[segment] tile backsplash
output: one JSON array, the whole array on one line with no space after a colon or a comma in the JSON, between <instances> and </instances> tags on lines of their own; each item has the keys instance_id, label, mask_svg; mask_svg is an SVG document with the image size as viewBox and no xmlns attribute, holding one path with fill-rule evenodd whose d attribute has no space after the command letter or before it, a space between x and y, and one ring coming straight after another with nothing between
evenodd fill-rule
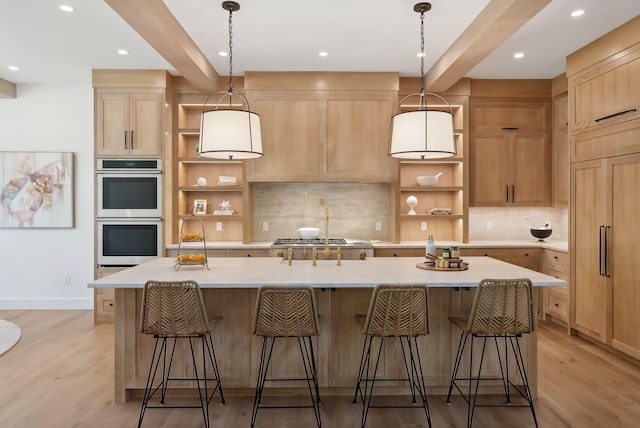
<instances>
[{"instance_id":1,"label":"tile backsplash","mask_svg":"<svg viewBox=\"0 0 640 428\"><path fill-rule=\"evenodd\" d=\"M389 231L390 193L389 184L335 183L253 183L253 241L259 242L272 241L278 238L297 238L297 228L306 226L319 227L323 237L325 232L325 208L329 209L329 236L333 238L345 238L369 240L388 240L390 235ZM328 195L328 202L322 207L318 198L305 199L305 191L312 195ZM381 224L381 231L376 231L376 222ZM263 230L264 222L268 223L268 231Z\"/></svg>"},{"instance_id":2,"label":"tile backsplash","mask_svg":"<svg viewBox=\"0 0 640 428\"><path fill-rule=\"evenodd\" d=\"M541 227L549 220L553 233L548 239L553 240L568 240L568 208L542 207L477 208L471 207L469 211L469 240L525 240L534 239L528 230L532 227ZM487 222L492 230L488 230Z\"/></svg>"},{"instance_id":3,"label":"tile backsplash","mask_svg":"<svg viewBox=\"0 0 640 428\"><path fill-rule=\"evenodd\" d=\"M390 186L385 184L342 183L253 183L253 242L268 242L276 239L297 237L297 228L306 226L319 227L324 237L324 223L325 207L329 209L329 237L385 241L390 239ZM549 221L553 230L551 240L568 240L568 208L543 207L473 208L469 208L469 240L533 240L528 228L542 226ZM322 207L318 198L305 199L305 192L314 195L328 195L328 203ZM376 223L380 224L382 230L376 231ZM492 230L486 230L488 221ZM269 230L262 230L265 225Z\"/></svg>"}]
</instances>

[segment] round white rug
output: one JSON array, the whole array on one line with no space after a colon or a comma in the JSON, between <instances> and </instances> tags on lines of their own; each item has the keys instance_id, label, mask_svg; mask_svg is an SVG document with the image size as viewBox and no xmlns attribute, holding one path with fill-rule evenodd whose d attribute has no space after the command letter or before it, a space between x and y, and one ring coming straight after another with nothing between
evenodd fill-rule
<instances>
[{"instance_id":1,"label":"round white rug","mask_svg":"<svg viewBox=\"0 0 640 428\"><path fill-rule=\"evenodd\" d=\"M4 354L7 351L13 347L19 340L21 336L21 330L19 326L11 322L4 320L0 320L0 355Z\"/></svg>"}]
</instances>

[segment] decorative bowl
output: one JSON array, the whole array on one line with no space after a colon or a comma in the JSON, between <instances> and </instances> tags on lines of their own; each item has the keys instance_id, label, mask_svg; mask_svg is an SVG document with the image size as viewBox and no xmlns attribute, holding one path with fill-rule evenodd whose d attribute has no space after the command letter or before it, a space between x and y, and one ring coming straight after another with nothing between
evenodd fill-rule
<instances>
[{"instance_id":1,"label":"decorative bowl","mask_svg":"<svg viewBox=\"0 0 640 428\"><path fill-rule=\"evenodd\" d=\"M320 229L316 227L302 227L296 230L300 239L314 239L318 238L320 233Z\"/></svg>"},{"instance_id":2,"label":"decorative bowl","mask_svg":"<svg viewBox=\"0 0 640 428\"><path fill-rule=\"evenodd\" d=\"M544 241L544 239L549 237L552 233L552 229L548 228L530 228L530 232L532 236L536 237L540 241Z\"/></svg>"},{"instance_id":3,"label":"decorative bowl","mask_svg":"<svg viewBox=\"0 0 640 428\"><path fill-rule=\"evenodd\" d=\"M442 174L443 173L439 173L433 176L418 176L416 177L417 181L420 186L432 186L437 184L439 178Z\"/></svg>"}]
</instances>

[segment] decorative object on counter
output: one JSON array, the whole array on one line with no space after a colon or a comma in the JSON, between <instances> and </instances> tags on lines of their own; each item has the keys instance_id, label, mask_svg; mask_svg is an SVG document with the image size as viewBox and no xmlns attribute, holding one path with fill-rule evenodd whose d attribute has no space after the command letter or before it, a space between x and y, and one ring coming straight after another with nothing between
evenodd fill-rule
<instances>
[{"instance_id":1,"label":"decorative object on counter","mask_svg":"<svg viewBox=\"0 0 640 428\"><path fill-rule=\"evenodd\" d=\"M416 215L414 208L418 203L418 199L413 195L412 195L408 197L407 196L406 202L409 206L410 209L409 210L407 214L410 215Z\"/></svg>"},{"instance_id":2,"label":"decorative object on counter","mask_svg":"<svg viewBox=\"0 0 640 428\"><path fill-rule=\"evenodd\" d=\"M430 255L426 257L427 261L415 264L417 268L425 270L442 271L461 271L468 270L468 263L463 261L463 259L459 258L451 258L435 257Z\"/></svg>"},{"instance_id":3,"label":"decorative object on counter","mask_svg":"<svg viewBox=\"0 0 640 428\"><path fill-rule=\"evenodd\" d=\"M428 255L437 256L436 252L437 252L435 243L433 235L429 235L427 239L425 250L425 253L428 257Z\"/></svg>"},{"instance_id":4,"label":"decorative object on counter","mask_svg":"<svg viewBox=\"0 0 640 428\"><path fill-rule=\"evenodd\" d=\"M198 215L202 215L206 214L207 203L207 199L195 199L193 203L193 214Z\"/></svg>"},{"instance_id":5,"label":"decorative object on counter","mask_svg":"<svg viewBox=\"0 0 640 428\"><path fill-rule=\"evenodd\" d=\"M544 239L549 237L552 233L552 229L548 227L548 224L545 224L545 226L537 228L530 228L530 231L531 235L538 239L539 242L544 242Z\"/></svg>"},{"instance_id":6,"label":"decorative object on counter","mask_svg":"<svg viewBox=\"0 0 640 428\"><path fill-rule=\"evenodd\" d=\"M240 9L240 5L233 1L224 1L221 7L229 12L228 26L229 34L229 66L228 89L215 91L208 96L203 105L198 153L199 157L230 160L242 160L258 158L263 156L260 122L260 116L251 110L249 102L244 93L234 89L233 85L232 14ZM206 111L209 99L213 99L212 110Z\"/></svg>"},{"instance_id":7,"label":"decorative object on counter","mask_svg":"<svg viewBox=\"0 0 640 428\"><path fill-rule=\"evenodd\" d=\"M221 209L219 210L214 210L213 214L216 215L231 215L235 214L235 210L231 209L230 201L224 201L224 199L221 204L220 202Z\"/></svg>"},{"instance_id":8,"label":"decorative object on counter","mask_svg":"<svg viewBox=\"0 0 640 428\"><path fill-rule=\"evenodd\" d=\"M204 177L199 177L196 181L196 185L199 186L206 186L208 183L207 179Z\"/></svg>"},{"instance_id":9,"label":"decorative object on counter","mask_svg":"<svg viewBox=\"0 0 640 428\"><path fill-rule=\"evenodd\" d=\"M182 242L197 242L202 241L202 234L199 232L182 232L180 238Z\"/></svg>"},{"instance_id":10,"label":"decorative object on counter","mask_svg":"<svg viewBox=\"0 0 640 428\"><path fill-rule=\"evenodd\" d=\"M217 184L220 185L224 185L229 186L234 185L238 185L237 177L233 176L219 176L218 179Z\"/></svg>"},{"instance_id":11,"label":"decorative object on counter","mask_svg":"<svg viewBox=\"0 0 640 428\"><path fill-rule=\"evenodd\" d=\"M394 108L392 116L391 133L389 155L394 158L419 160L449 157L456 154L453 128L453 109L446 99L435 93L425 92L424 87L424 79L421 79L422 86L420 92L410 94L402 98ZM420 13L421 31L420 76L424 76L424 59L425 55L424 44L424 14L431 9L431 4L427 2L414 4L414 11ZM418 106L417 110L396 113L407 99L418 97L411 103ZM429 105L426 97L434 97L438 99L437 105ZM441 111L445 109L449 111Z\"/></svg>"},{"instance_id":12,"label":"decorative object on counter","mask_svg":"<svg viewBox=\"0 0 640 428\"><path fill-rule=\"evenodd\" d=\"M440 176L444 174L440 172L433 176L418 176L416 177L417 181L420 186L433 186L437 184Z\"/></svg>"},{"instance_id":13,"label":"decorative object on counter","mask_svg":"<svg viewBox=\"0 0 640 428\"><path fill-rule=\"evenodd\" d=\"M205 267L209 271L206 244L205 228L203 221L194 212L194 214L183 219L181 223L179 236L180 236L174 269L174 270L178 271L182 265L199 265ZM189 253L184 255L182 252L183 248L182 247L183 242L202 242L202 253L194 254ZM200 222L201 232L185 232L184 229L186 223L195 219Z\"/></svg>"},{"instance_id":14,"label":"decorative object on counter","mask_svg":"<svg viewBox=\"0 0 640 428\"><path fill-rule=\"evenodd\" d=\"M430 215L452 215L452 209L448 208L433 208L428 211L429 216Z\"/></svg>"},{"instance_id":15,"label":"decorative object on counter","mask_svg":"<svg viewBox=\"0 0 640 428\"><path fill-rule=\"evenodd\" d=\"M302 227L296 230L300 239L314 239L318 238L320 233L320 229L316 227Z\"/></svg>"}]
</instances>

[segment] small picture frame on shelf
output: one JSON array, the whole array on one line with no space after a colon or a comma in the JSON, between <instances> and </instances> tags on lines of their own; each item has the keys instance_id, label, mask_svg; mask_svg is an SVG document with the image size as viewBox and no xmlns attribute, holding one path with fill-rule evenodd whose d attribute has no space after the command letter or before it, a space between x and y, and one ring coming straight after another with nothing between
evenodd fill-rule
<instances>
[{"instance_id":1,"label":"small picture frame on shelf","mask_svg":"<svg viewBox=\"0 0 640 428\"><path fill-rule=\"evenodd\" d=\"M206 214L207 203L207 199L195 199L193 205L193 214L196 215L202 215Z\"/></svg>"}]
</instances>

